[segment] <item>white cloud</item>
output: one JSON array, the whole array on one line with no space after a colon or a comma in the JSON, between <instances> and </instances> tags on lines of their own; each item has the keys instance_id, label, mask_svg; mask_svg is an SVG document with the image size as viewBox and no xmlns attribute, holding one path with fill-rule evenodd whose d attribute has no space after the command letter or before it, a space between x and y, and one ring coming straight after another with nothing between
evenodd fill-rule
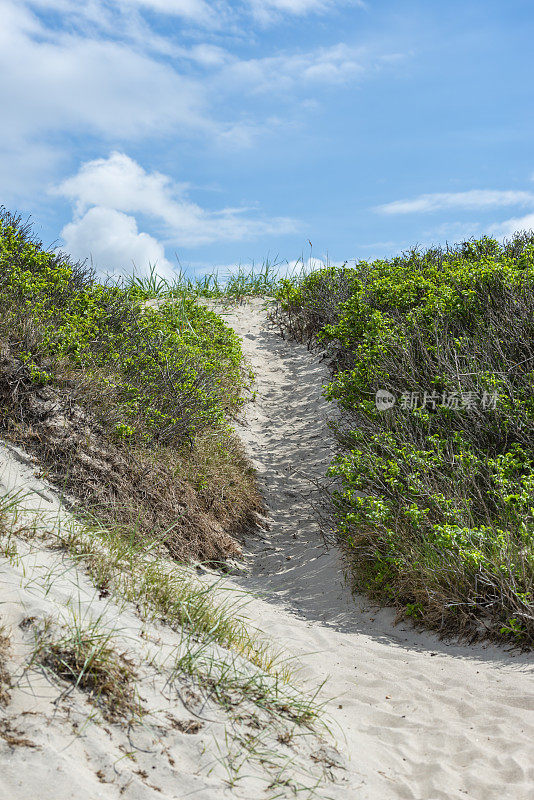
<instances>
[{"instance_id":1,"label":"white cloud","mask_svg":"<svg viewBox=\"0 0 534 800\"><path fill-rule=\"evenodd\" d=\"M164 174L157 172L148 173L135 161L123 153L115 152L108 157L87 162L81 166L77 174L67 179L52 191L56 194L69 198L75 205L77 215L82 216L91 206L101 206L132 214L142 214L153 218L162 228L168 241L179 246L194 246L212 242L251 239L262 235L290 233L296 230L298 225L295 220L285 217L264 219L250 216L250 208L223 208L217 211L205 210L186 196L187 184L177 184Z\"/></svg>"},{"instance_id":2,"label":"white cloud","mask_svg":"<svg viewBox=\"0 0 534 800\"><path fill-rule=\"evenodd\" d=\"M494 208L512 205L534 206L534 193L526 191L477 190L463 191L465 192L423 194L411 199L399 200L379 206L375 209L380 213L391 214L424 213L447 209L466 209L464 210Z\"/></svg>"},{"instance_id":3,"label":"white cloud","mask_svg":"<svg viewBox=\"0 0 534 800\"><path fill-rule=\"evenodd\" d=\"M149 234L138 231L136 220L132 217L113 209L104 207L92 207L86 214L65 226L61 233L65 243L65 249L74 259L81 260L89 258L98 271L105 274L126 275L132 274L134 267L138 275L148 274L150 264L156 268L159 274L166 277L171 277L175 274L170 263L166 260L163 246Z\"/></svg>"},{"instance_id":4,"label":"white cloud","mask_svg":"<svg viewBox=\"0 0 534 800\"><path fill-rule=\"evenodd\" d=\"M228 0L218 0L210 2L203 0L88 0L82 4L69 0L26 0L28 5L57 11L74 17L88 19L99 23L114 11L132 14L137 10L178 17L201 28L235 28L250 20L251 15L259 24L267 24L280 21L286 16L304 16L310 14L326 13L340 6L365 7L363 0L247 0L239 3Z\"/></svg>"},{"instance_id":5,"label":"white cloud","mask_svg":"<svg viewBox=\"0 0 534 800\"><path fill-rule=\"evenodd\" d=\"M205 67L216 67L233 60L229 52L220 47L206 43L193 46L188 50L181 51L181 54L190 59Z\"/></svg>"},{"instance_id":6,"label":"white cloud","mask_svg":"<svg viewBox=\"0 0 534 800\"><path fill-rule=\"evenodd\" d=\"M325 13L332 10L337 6L350 6L365 7L363 0L248 0L250 6L253 14L261 23L268 24L277 21L286 14L296 16L303 16L312 13Z\"/></svg>"},{"instance_id":7,"label":"white cloud","mask_svg":"<svg viewBox=\"0 0 534 800\"><path fill-rule=\"evenodd\" d=\"M205 92L200 82L177 73L171 66L161 63L121 43L53 32L38 26L36 19L9 3L0 1L0 13L4 14L0 28L0 73L10 77L0 83L0 101L3 135L31 138L34 133L76 131L110 137L140 138L149 134L165 133L179 126L183 131L208 130L213 126L207 115Z\"/></svg>"},{"instance_id":8,"label":"white cloud","mask_svg":"<svg viewBox=\"0 0 534 800\"><path fill-rule=\"evenodd\" d=\"M481 211L512 206L534 209L534 192L521 190L471 190L462 192L423 194L411 199L399 200L376 207L374 211L390 215L416 213L424 213L447 210ZM446 221L422 235L429 241L434 241L436 237L452 239L456 241L484 233L500 238L511 237L516 231L534 230L534 212L530 212L525 215L490 224L482 224L480 220L464 221Z\"/></svg>"},{"instance_id":9,"label":"white cloud","mask_svg":"<svg viewBox=\"0 0 534 800\"><path fill-rule=\"evenodd\" d=\"M265 92L277 93L306 89L311 85L341 83L357 78L369 67L369 56L362 50L342 44L314 51L246 60L238 59L222 47L207 41L185 47L174 34L156 32L139 12L142 7L190 15L209 7L221 20L227 12L228 3L205 3L200 0L118 0L114 3L89 0L81 5L70 0L0 0L0 74L10 77L0 82L0 107L3 113L0 137L3 153L0 169L24 172L21 155L39 142L41 152L55 140L56 160L65 154L59 137L94 136L105 142L125 142L159 138L171 134L183 137L202 136L226 148L243 149L274 129L263 114L253 118L242 114L243 101L234 102L237 94ZM31 10L56 12L62 25L56 25ZM296 5L280 0L281 6L296 9ZM49 162L43 157L43 173ZM219 102L229 95L232 101Z\"/></svg>"},{"instance_id":10,"label":"white cloud","mask_svg":"<svg viewBox=\"0 0 534 800\"><path fill-rule=\"evenodd\" d=\"M214 12L210 5L202 0L116 0L118 5L127 6L136 6L167 15L178 16L208 24L213 20Z\"/></svg>"},{"instance_id":11,"label":"white cloud","mask_svg":"<svg viewBox=\"0 0 534 800\"><path fill-rule=\"evenodd\" d=\"M87 0L82 4L72 0L26 0L27 4L33 7L56 11L74 18L89 20L100 23L110 16L113 10L132 14L132 9L143 9L169 16L177 16L203 24L208 24L214 13L210 3L199 0L106 0Z\"/></svg>"},{"instance_id":12,"label":"white cloud","mask_svg":"<svg viewBox=\"0 0 534 800\"><path fill-rule=\"evenodd\" d=\"M277 19L281 14L286 13L299 16L311 13L324 12L332 4L325 0L249 0L249 4L255 17L263 23L268 23Z\"/></svg>"},{"instance_id":13,"label":"white cloud","mask_svg":"<svg viewBox=\"0 0 534 800\"><path fill-rule=\"evenodd\" d=\"M306 87L312 84L341 84L365 74L370 68L373 57L363 49L341 43L333 46L300 53L284 54L257 59L235 60L221 69L216 79L217 84L226 90L232 91L271 92L285 93L297 87Z\"/></svg>"},{"instance_id":14,"label":"white cloud","mask_svg":"<svg viewBox=\"0 0 534 800\"><path fill-rule=\"evenodd\" d=\"M511 236L517 232L534 230L534 212L521 217L509 219L499 223L496 223L488 228L488 233L499 238L506 238Z\"/></svg>"},{"instance_id":15,"label":"white cloud","mask_svg":"<svg viewBox=\"0 0 534 800\"><path fill-rule=\"evenodd\" d=\"M170 223L176 222L175 214L181 210L173 198L184 191L186 185L173 184L169 177L158 172L148 173L135 161L123 153L114 152L107 158L96 159L82 164L77 174L63 181L53 192L69 198L76 203L77 214L82 214L91 205L101 205L122 210L126 212L138 212L161 218Z\"/></svg>"},{"instance_id":16,"label":"white cloud","mask_svg":"<svg viewBox=\"0 0 534 800\"><path fill-rule=\"evenodd\" d=\"M480 222L472 221L468 222L453 221L449 222L445 222L423 232L423 241L435 242L437 240L458 241L467 239L467 238L481 234L482 226Z\"/></svg>"}]
</instances>

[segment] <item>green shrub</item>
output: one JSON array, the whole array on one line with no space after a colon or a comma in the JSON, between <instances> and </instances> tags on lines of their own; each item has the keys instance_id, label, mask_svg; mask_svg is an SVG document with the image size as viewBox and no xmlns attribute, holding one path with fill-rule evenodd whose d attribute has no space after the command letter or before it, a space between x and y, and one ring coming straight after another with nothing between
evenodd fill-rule
<instances>
[{"instance_id":1,"label":"green shrub","mask_svg":"<svg viewBox=\"0 0 534 800\"><path fill-rule=\"evenodd\" d=\"M85 402L94 411L100 409L100 418L120 436L133 436L173 443L190 439L206 427L225 425L226 415L238 406L241 382L241 352L239 339L216 314L186 295L178 305L170 301L156 308L146 306L136 294L123 287L99 284L83 265L73 264L62 255L44 251L18 219L4 211L0 215L0 335L9 341L11 351L27 366L35 383L42 385L55 383L60 375L84 374Z\"/></svg>"},{"instance_id":2,"label":"green shrub","mask_svg":"<svg viewBox=\"0 0 534 800\"><path fill-rule=\"evenodd\" d=\"M522 234L503 245L490 238L466 242L452 249L415 250L394 259L321 270L300 281L287 281L279 288L280 321L299 337L328 348L335 375L326 393L343 411L337 431L342 450L330 470L341 482L334 498L339 532L353 566L357 588L396 604L414 619L441 630L512 638L526 643L534 641L533 587L534 563L534 403L532 392L534 369L534 236ZM389 391L398 401L390 410L379 410L374 402L377 390ZM410 407L416 393L420 408Z\"/></svg>"},{"instance_id":3,"label":"green shrub","mask_svg":"<svg viewBox=\"0 0 534 800\"><path fill-rule=\"evenodd\" d=\"M143 290L136 281L102 285L84 264L73 264L64 254L46 251L19 218L0 209L0 428L2 436L36 454L48 480L76 499L81 509L140 545L157 537L174 559L220 562L240 554L237 537L250 527L262 506L254 476L229 422L240 405L244 375L239 337L213 312L197 301L197 292L183 290L179 297L168 293L165 286L154 281Z\"/></svg>"}]
</instances>

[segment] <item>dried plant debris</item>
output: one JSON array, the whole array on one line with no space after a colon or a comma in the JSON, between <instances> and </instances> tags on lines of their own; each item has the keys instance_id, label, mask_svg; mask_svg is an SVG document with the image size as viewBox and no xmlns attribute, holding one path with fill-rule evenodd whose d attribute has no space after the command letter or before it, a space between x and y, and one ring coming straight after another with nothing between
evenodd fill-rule
<instances>
[{"instance_id":1,"label":"dried plant debris","mask_svg":"<svg viewBox=\"0 0 534 800\"><path fill-rule=\"evenodd\" d=\"M13 725L12 721L8 719L0 720L0 738L6 742L11 748L22 747L40 749L40 746L28 738L18 729Z\"/></svg>"},{"instance_id":2,"label":"dried plant debris","mask_svg":"<svg viewBox=\"0 0 534 800\"><path fill-rule=\"evenodd\" d=\"M0 627L0 707L4 707L8 705L10 697L10 691L12 684L11 676L7 666L7 660L10 643L10 638L3 627Z\"/></svg>"},{"instance_id":3,"label":"dried plant debris","mask_svg":"<svg viewBox=\"0 0 534 800\"><path fill-rule=\"evenodd\" d=\"M167 718L173 728L178 730L183 733L193 735L198 734L204 727L205 723L199 720L190 719L184 720L178 719L171 714L166 714Z\"/></svg>"}]
</instances>

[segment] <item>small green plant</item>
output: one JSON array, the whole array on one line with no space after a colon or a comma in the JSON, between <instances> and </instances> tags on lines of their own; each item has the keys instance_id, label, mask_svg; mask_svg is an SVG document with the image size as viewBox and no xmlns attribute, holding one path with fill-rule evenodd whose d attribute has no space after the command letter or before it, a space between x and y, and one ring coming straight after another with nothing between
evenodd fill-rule
<instances>
[{"instance_id":1,"label":"small green plant","mask_svg":"<svg viewBox=\"0 0 534 800\"><path fill-rule=\"evenodd\" d=\"M130 426L123 423L116 423L115 427L115 431L118 437L122 439L127 439L131 437L135 434L135 430Z\"/></svg>"},{"instance_id":2,"label":"small green plant","mask_svg":"<svg viewBox=\"0 0 534 800\"><path fill-rule=\"evenodd\" d=\"M418 603L408 603L405 608L406 615L415 619L423 615L423 609L422 604Z\"/></svg>"},{"instance_id":3,"label":"small green plant","mask_svg":"<svg viewBox=\"0 0 534 800\"><path fill-rule=\"evenodd\" d=\"M500 632L503 634L512 635L517 639L522 639L526 636L526 631L523 625L518 619L514 618L509 618L506 624L502 627Z\"/></svg>"}]
</instances>

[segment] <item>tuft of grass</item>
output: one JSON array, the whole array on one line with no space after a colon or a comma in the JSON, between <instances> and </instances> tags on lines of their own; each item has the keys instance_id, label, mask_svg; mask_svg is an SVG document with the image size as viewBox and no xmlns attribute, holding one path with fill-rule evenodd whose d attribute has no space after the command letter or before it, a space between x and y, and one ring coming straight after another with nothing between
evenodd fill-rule
<instances>
[{"instance_id":1,"label":"tuft of grass","mask_svg":"<svg viewBox=\"0 0 534 800\"><path fill-rule=\"evenodd\" d=\"M228 658L214 657L213 651L202 644L195 647L188 647L187 651L177 659L174 672L178 675L185 674L194 677L204 693L213 698L230 713L237 714L245 702L249 702L277 720L289 720L299 726L311 727L321 716L321 706L317 700L317 695L322 687L312 694L305 694L295 689L288 681L289 671L277 668L268 670L247 668L240 659L233 657Z\"/></svg>"},{"instance_id":2,"label":"tuft of grass","mask_svg":"<svg viewBox=\"0 0 534 800\"><path fill-rule=\"evenodd\" d=\"M340 406L341 420L335 427L341 450L330 469L339 486L334 496L338 532L352 567L356 589L395 606L413 621L441 631L473 638L485 636L527 646L534 644L534 511L531 500L534 483L534 406L531 399L534 355L534 234L520 234L503 244L489 238L464 242L452 248L409 251L393 259L320 270L300 280L281 283L277 319L282 328L303 341L326 348L334 374L326 395ZM388 390L398 401L387 412L376 407L376 391ZM410 408L412 397L419 397L419 408ZM456 397L456 407L445 400Z\"/></svg>"},{"instance_id":3,"label":"tuft of grass","mask_svg":"<svg viewBox=\"0 0 534 800\"><path fill-rule=\"evenodd\" d=\"M71 690L78 689L86 694L90 702L100 709L105 719L111 722L122 720L130 721L141 716L143 712L135 687L136 674L132 664L114 645L112 632L100 628L97 620L84 625L74 617L71 625L62 631L56 631L51 620L47 620L39 635L29 666L38 664L61 680L69 684Z\"/></svg>"},{"instance_id":4,"label":"tuft of grass","mask_svg":"<svg viewBox=\"0 0 534 800\"><path fill-rule=\"evenodd\" d=\"M151 267L148 274L143 276L134 275L121 279L120 283L131 295L144 301L154 299L170 299L181 308L189 297L199 297L237 302L241 302L246 296L274 296L280 281L282 263L276 260L272 262L267 259L259 267L253 263L247 267L239 265L234 271L216 272L193 277L189 277L180 270L173 281L160 277L155 267ZM292 271L297 272L298 266Z\"/></svg>"}]
</instances>

